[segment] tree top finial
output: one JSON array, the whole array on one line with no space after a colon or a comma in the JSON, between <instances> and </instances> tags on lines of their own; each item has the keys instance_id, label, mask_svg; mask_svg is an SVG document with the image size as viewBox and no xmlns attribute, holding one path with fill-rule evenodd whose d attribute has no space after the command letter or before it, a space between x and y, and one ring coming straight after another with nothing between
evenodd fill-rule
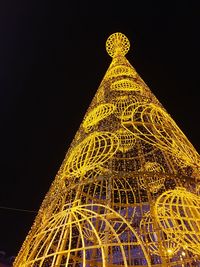
<instances>
[{"instance_id":1,"label":"tree top finial","mask_svg":"<svg viewBox=\"0 0 200 267\"><path fill-rule=\"evenodd\" d=\"M130 43L127 37L123 34L119 32L115 33L114 33L109 36L106 42L106 49L109 55L114 58L114 57L119 56L125 56L129 50L130 48Z\"/></svg>"}]
</instances>

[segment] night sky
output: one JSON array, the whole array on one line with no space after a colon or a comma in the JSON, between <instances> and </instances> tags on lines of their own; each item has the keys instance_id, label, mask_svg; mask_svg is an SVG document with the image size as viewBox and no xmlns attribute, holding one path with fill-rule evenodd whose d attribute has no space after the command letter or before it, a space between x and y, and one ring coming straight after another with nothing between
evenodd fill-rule
<instances>
[{"instance_id":1,"label":"night sky","mask_svg":"<svg viewBox=\"0 0 200 267\"><path fill-rule=\"evenodd\" d=\"M75 1L44 1L1 1L0 16L0 68L1 160L0 206L33 211L37 211L64 158L66 152L99 85L111 61L105 49L105 42L110 34L119 31L125 34L131 42L131 49L127 55L127 58L177 123L198 151L200 153L200 134L199 117L200 113L199 88L200 79L199 68L199 42L200 10L199 1L163 1L159 4L155 1ZM0 208L0 250L4 251L9 255L16 255L32 224L36 213L11 210Z\"/></svg>"}]
</instances>

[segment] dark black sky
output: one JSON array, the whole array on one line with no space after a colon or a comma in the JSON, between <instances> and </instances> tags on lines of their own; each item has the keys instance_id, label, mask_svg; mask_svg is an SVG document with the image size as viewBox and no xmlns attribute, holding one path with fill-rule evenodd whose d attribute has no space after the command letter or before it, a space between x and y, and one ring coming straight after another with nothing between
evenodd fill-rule
<instances>
[{"instance_id":1,"label":"dark black sky","mask_svg":"<svg viewBox=\"0 0 200 267\"><path fill-rule=\"evenodd\" d=\"M199 45L200 10L199 1L160 1L160 5L155 1L77 1L19 1L6 1L1 3L0 26L0 82L1 146L1 169L0 206L31 210L38 210L39 206L56 174L72 139L82 120L83 116L103 77L111 61L105 50L105 41L110 34L119 31L127 35L131 43L131 49L127 56L128 59L168 111L196 148L200 153L199 100ZM8 255L15 255L19 249L33 221L35 214L31 213L0 209L0 250L6 251Z\"/></svg>"}]
</instances>

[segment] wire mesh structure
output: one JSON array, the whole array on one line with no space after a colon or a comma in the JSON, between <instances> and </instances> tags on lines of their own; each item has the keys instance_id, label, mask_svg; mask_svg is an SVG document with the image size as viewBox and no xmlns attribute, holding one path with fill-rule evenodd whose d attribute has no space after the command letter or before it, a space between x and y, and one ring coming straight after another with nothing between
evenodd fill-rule
<instances>
[{"instance_id":1,"label":"wire mesh structure","mask_svg":"<svg viewBox=\"0 0 200 267\"><path fill-rule=\"evenodd\" d=\"M107 53L112 57L112 61L99 87L71 144L64 160L41 206L31 229L14 263L15 267L78 267L151 266L168 266L181 267L200 266L200 196L199 192L200 166L200 156L187 138L125 57L130 47L130 43L125 35L117 32L111 35L106 42Z\"/></svg>"}]
</instances>

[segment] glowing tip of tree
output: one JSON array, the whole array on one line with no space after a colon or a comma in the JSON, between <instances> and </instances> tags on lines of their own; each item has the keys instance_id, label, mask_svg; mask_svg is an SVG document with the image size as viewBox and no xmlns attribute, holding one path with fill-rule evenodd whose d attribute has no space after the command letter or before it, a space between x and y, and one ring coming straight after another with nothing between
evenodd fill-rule
<instances>
[{"instance_id":1,"label":"glowing tip of tree","mask_svg":"<svg viewBox=\"0 0 200 267\"><path fill-rule=\"evenodd\" d=\"M119 56L125 56L129 50L130 48L130 43L128 39L124 34L118 32L110 35L106 42L106 48L107 52L110 56L114 58L114 57Z\"/></svg>"}]
</instances>

